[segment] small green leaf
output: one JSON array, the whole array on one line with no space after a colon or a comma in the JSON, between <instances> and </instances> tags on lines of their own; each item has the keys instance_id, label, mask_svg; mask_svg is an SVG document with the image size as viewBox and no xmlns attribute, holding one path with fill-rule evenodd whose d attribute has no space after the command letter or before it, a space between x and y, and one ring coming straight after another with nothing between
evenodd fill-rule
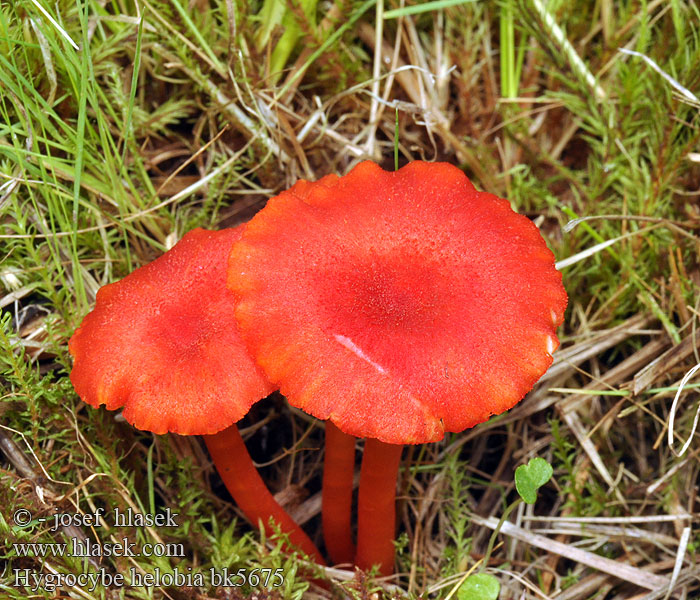
<instances>
[{"instance_id":1,"label":"small green leaf","mask_svg":"<svg viewBox=\"0 0 700 600\"><path fill-rule=\"evenodd\" d=\"M499 582L494 576L484 573L478 573L469 576L459 588L457 592L457 596L458 600L497 600L500 590L500 586Z\"/></svg>"},{"instance_id":2,"label":"small green leaf","mask_svg":"<svg viewBox=\"0 0 700 600\"><path fill-rule=\"evenodd\" d=\"M519 494L524 501L529 504L534 504L537 497L537 490L542 486L549 481L553 474L553 468L547 461L539 457L530 460L527 465L520 465L515 472L515 480L516 488Z\"/></svg>"}]
</instances>

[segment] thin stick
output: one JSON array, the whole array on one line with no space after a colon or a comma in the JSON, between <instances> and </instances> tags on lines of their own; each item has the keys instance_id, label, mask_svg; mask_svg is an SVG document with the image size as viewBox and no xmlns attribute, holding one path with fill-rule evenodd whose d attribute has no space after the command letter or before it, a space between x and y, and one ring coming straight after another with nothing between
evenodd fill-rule
<instances>
[{"instance_id":1,"label":"thin stick","mask_svg":"<svg viewBox=\"0 0 700 600\"><path fill-rule=\"evenodd\" d=\"M501 533L552 553L556 554L614 576L646 589L654 590L665 587L670 583L669 579L615 560L609 559L581 549L574 546L565 544L541 535L529 532L506 521L501 528ZM499 526L499 521L493 517L483 518L477 515L472 515L472 522L495 529Z\"/></svg>"}]
</instances>

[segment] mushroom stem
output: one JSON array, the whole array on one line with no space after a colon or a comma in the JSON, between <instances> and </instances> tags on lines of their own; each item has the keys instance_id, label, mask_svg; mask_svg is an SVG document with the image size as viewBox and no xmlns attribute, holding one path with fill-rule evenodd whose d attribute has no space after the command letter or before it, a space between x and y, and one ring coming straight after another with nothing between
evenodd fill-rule
<instances>
[{"instance_id":1,"label":"mushroom stem","mask_svg":"<svg viewBox=\"0 0 700 600\"><path fill-rule=\"evenodd\" d=\"M397 477L403 446L385 443L375 439L366 439L362 463L358 501L358 537L355 564L366 571L377 564L381 575L388 575L393 572L395 551L393 543L395 532L395 506Z\"/></svg>"},{"instance_id":2,"label":"mushroom stem","mask_svg":"<svg viewBox=\"0 0 700 600\"><path fill-rule=\"evenodd\" d=\"M241 510L252 524L257 525L261 520L268 536L275 533L270 521L271 516L282 533L286 534L291 545L297 547L312 558L319 564L325 564L318 549L310 539L274 498L263 481L254 465L238 429L235 424L218 433L203 436L212 459L226 487Z\"/></svg>"},{"instance_id":3,"label":"mushroom stem","mask_svg":"<svg viewBox=\"0 0 700 600\"><path fill-rule=\"evenodd\" d=\"M322 496L322 522L325 545L333 563L352 563L355 553L355 546L352 539L351 520L351 511L355 458L355 437L344 433L331 422L327 420L325 431L325 451Z\"/></svg>"}]
</instances>

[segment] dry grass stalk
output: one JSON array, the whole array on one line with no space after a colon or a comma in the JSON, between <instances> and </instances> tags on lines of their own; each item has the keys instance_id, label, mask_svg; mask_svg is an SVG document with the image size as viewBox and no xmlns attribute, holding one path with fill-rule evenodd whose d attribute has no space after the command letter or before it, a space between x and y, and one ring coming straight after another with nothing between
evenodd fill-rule
<instances>
[{"instance_id":1,"label":"dry grass stalk","mask_svg":"<svg viewBox=\"0 0 700 600\"><path fill-rule=\"evenodd\" d=\"M670 582L668 578L656 575L645 570L633 567L625 563L605 558L598 555L578 548L568 544L564 544L540 535L529 532L506 521L500 529L501 533L528 544L547 551L552 552L564 557L647 589L654 590L667 587ZM480 524L495 530L498 526L498 520L492 517L485 519L474 515L474 520Z\"/></svg>"}]
</instances>

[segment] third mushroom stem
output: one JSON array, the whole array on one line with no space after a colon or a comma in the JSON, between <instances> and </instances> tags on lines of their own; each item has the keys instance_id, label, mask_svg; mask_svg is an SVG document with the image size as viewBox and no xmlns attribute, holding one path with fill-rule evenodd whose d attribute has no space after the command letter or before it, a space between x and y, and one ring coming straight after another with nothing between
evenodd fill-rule
<instances>
[{"instance_id":1,"label":"third mushroom stem","mask_svg":"<svg viewBox=\"0 0 700 600\"><path fill-rule=\"evenodd\" d=\"M365 443L364 455L362 462L358 502L358 532L357 551L355 563L359 567L368 571L373 565L379 565L380 575L388 575L393 572L394 562L395 510L397 477L403 446L385 443L369 437Z\"/></svg>"}]
</instances>

